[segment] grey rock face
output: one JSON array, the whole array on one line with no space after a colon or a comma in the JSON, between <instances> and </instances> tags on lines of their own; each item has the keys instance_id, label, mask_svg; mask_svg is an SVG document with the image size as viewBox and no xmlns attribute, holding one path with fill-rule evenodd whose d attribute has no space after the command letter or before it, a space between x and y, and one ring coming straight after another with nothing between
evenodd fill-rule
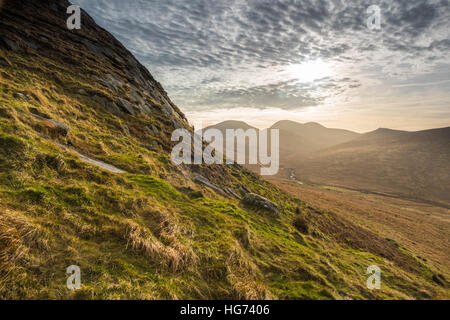
<instances>
[{"instance_id":1,"label":"grey rock face","mask_svg":"<svg viewBox=\"0 0 450 320\"><path fill-rule=\"evenodd\" d=\"M159 131L157 127L152 123L152 124L149 125L151 126L146 126L145 125L144 130L151 135L156 136L159 134Z\"/></svg>"},{"instance_id":2,"label":"grey rock face","mask_svg":"<svg viewBox=\"0 0 450 320\"><path fill-rule=\"evenodd\" d=\"M103 80L103 83L107 85L112 91L117 92L121 87L125 85L125 83L121 80L114 76L110 74L107 74Z\"/></svg>"},{"instance_id":3,"label":"grey rock face","mask_svg":"<svg viewBox=\"0 0 450 320\"><path fill-rule=\"evenodd\" d=\"M130 102L121 98L117 98L116 102L118 107L124 112L130 114L134 116L136 113L133 107Z\"/></svg>"},{"instance_id":4,"label":"grey rock face","mask_svg":"<svg viewBox=\"0 0 450 320\"><path fill-rule=\"evenodd\" d=\"M154 134L152 129L148 126L144 126L144 130L148 133L152 135Z\"/></svg>"},{"instance_id":5,"label":"grey rock face","mask_svg":"<svg viewBox=\"0 0 450 320\"><path fill-rule=\"evenodd\" d=\"M251 192L246 186L242 185L241 187L240 185L239 192L242 194L240 195L245 195L249 193L251 193Z\"/></svg>"},{"instance_id":6,"label":"grey rock face","mask_svg":"<svg viewBox=\"0 0 450 320\"><path fill-rule=\"evenodd\" d=\"M102 74L89 72L83 75L103 86L106 90L105 94L99 94L100 99L107 99L108 103L101 103L108 111L119 117L129 114L137 117L141 111L144 115L154 115L159 112L166 117L172 127L189 129L189 124L186 118L179 108L171 101L163 87L137 59L116 39L109 33L97 25L87 12L81 10L82 29L72 32L65 32L63 37L59 37L55 43L50 35L62 33L61 27L66 25L67 16L66 10L70 3L66 0L58 0L54 1L33 1L33 10L38 11L46 20L37 24L37 20L28 17L29 7L28 1L5 1L0 12L2 17L6 14L14 18L18 25L10 28L0 28L0 47L10 51L39 50L39 54L45 57L49 57L53 60L76 64L79 57L93 69L97 64L101 65ZM57 73L49 73L56 85L64 85ZM5 60L0 59L0 65L9 63ZM88 96L96 93L86 89ZM76 48L76 54L66 48ZM84 91L79 91L79 95L86 95ZM82 57L77 56L82 51ZM27 32L16 32L25 30Z\"/></svg>"},{"instance_id":7,"label":"grey rock face","mask_svg":"<svg viewBox=\"0 0 450 320\"><path fill-rule=\"evenodd\" d=\"M131 91L130 95L129 93L129 98L136 103L140 105L146 104L143 98L139 95L139 91L137 91L134 87Z\"/></svg>"},{"instance_id":8,"label":"grey rock face","mask_svg":"<svg viewBox=\"0 0 450 320\"><path fill-rule=\"evenodd\" d=\"M199 183L197 184L202 184L224 195L226 195L226 193L224 190L210 182L207 178L201 175L196 175L194 178L194 182Z\"/></svg>"},{"instance_id":9,"label":"grey rock face","mask_svg":"<svg viewBox=\"0 0 450 320\"><path fill-rule=\"evenodd\" d=\"M112 101L103 97L97 96L99 95L94 95L92 98L94 101L100 104L106 109L117 116L119 116L123 115L123 113L119 107Z\"/></svg>"},{"instance_id":10,"label":"grey rock face","mask_svg":"<svg viewBox=\"0 0 450 320\"><path fill-rule=\"evenodd\" d=\"M275 214L279 217L281 217L278 205L263 197L253 193L247 193L243 198L241 201L242 204L251 207L266 210Z\"/></svg>"},{"instance_id":11,"label":"grey rock face","mask_svg":"<svg viewBox=\"0 0 450 320\"><path fill-rule=\"evenodd\" d=\"M124 124L122 124L122 128L125 134L129 136L130 135L130 131L128 126Z\"/></svg>"},{"instance_id":12,"label":"grey rock face","mask_svg":"<svg viewBox=\"0 0 450 320\"><path fill-rule=\"evenodd\" d=\"M240 200L242 199L242 197L238 195L236 191L233 188L227 187L225 189L226 193L227 192L236 198Z\"/></svg>"},{"instance_id":13,"label":"grey rock face","mask_svg":"<svg viewBox=\"0 0 450 320\"><path fill-rule=\"evenodd\" d=\"M151 108L146 104L141 104L140 106L139 104L139 109L144 113L149 115L152 114Z\"/></svg>"},{"instance_id":14,"label":"grey rock face","mask_svg":"<svg viewBox=\"0 0 450 320\"><path fill-rule=\"evenodd\" d=\"M24 41L27 46L35 50L39 49L39 46L33 41L29 39L25 39Z\"/></svg>"},{"instance_id":15,"label":"grey rock face","mask_svg":"<svg viewBox=\"0 0 450 320\"><path fill-rule=\"evenodd\" d=\"M143 144L142 147L150 151L157 152L159 150L159 146L157 142L155 141L153 141L149 144Z\"/></svg>"},{"instance_id":16,"label":"grey rock face","mask_svg":"<svg viewBox=\"0 0 450 320\"><path fill-rule=\"evenodd\" d=\"M8 49L14 51L18 51L19 49L19 45L14 41L6 37L1 38L6 45Z\"/></svg>"}]
</instances>

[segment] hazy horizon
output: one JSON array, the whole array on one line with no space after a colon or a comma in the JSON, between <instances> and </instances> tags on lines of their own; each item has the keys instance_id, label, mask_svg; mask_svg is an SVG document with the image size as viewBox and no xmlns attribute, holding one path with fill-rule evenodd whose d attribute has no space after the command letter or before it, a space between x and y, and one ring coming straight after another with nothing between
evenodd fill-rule
<instances>
[{"instance_id":1,"label":"hazy horizon","mask_svg":"<svg viewBox=\"0 0 450 320\"><path fill-rule=\"evenodd\" d=\"M246 124L261 130L263 129L267 129L271 127L280 121L291 121L299 123L299 124L316 123L325 127L329 129L341 129L350 131L362 134L367 133L374 131L378 129L387 129L411 132L423 131L435 129L441 129L450 127L450 125L446 125L439 127L433 127L416 130L411 130L399 129L390 127L382 126L376 128L372 130L364 131L360 131L354 130L344 127L339 127L324 125L323 123L315 121L300 121L285 119L278 120L271 122L266 126L257 125L251 124L255 122L258 123L262 123L257 121L246 121L238 119L227 119L220 121L215 122L213 121L209 122L207 121L201 122L203 128L213 126L229 121L240 121L246 123Z\"/></svg>"}]
</instances>

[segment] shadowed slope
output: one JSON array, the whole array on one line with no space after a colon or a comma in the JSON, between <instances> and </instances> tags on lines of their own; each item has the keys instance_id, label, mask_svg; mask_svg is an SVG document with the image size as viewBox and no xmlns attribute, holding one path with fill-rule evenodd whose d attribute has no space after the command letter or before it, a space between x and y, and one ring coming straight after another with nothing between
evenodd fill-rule
<instances>
[{"instance_id":1,"label":"shadowed slope","mask_svg":"<svg viewBox=\"0 0 450 320\"><path fill-rule=\"evenodd\" d=\"M450 128L437 129L414 132L397 131L386 129L380 129L363 135L352 141L322 150L305 160L291 164L297 168L297 175L302 179L318 183L337 185L385 193L391 193L409 197L446 203L450 204L450 174Z\"/></svg>"}]
</instances>

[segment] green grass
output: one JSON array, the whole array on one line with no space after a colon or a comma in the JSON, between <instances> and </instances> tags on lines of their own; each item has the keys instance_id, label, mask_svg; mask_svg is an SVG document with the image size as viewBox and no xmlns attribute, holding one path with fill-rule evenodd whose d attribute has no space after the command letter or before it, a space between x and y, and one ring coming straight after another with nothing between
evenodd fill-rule
<instances>
[{"instance_id":1,"label":"green grass","mask_svg":"<svg viewBox=\"0 0 450 320\"><path fill-rule=\"evenodd\" d=\"M347 243L339 243L312 223L306 235L298 231L292 224L298 213L315 220L305 203L289 196L255 175L238 167L216 167L176 168L171 164L169 151L152 152L140 146L154 138L164 146L170 146L168 135L148 136L143 127L151 123L157 124L162 133L171 131L158 115L119 118L109 113L98 103L76 93L78 87L111 99L112 93L85 78L80 70L64 68L47 59L28 58L7 52L11 66L2 67L9 80L3 76L0 82L0 265L0 299L212 299L327 299L426 298L448 296L448 292L429 281L432 274L427 268L421 273L407 272L394 263L370 253L348 247ZM237 188L242 185L280 205L282 218L240 206L238 200L227 198L194 184L190 178L195 169L216 178L215 184ZM30 108L70 125L70 135L50 140L40 137L30 115ZM128 174L112 174L80 161L77 156L57 146L54 142L69 143L82 153L124 169ZM370 292L365 286L367 266L377 263L383 270L383 290ZM74 263L82 269L82 290L71 292L66 287L66 268ZM29 92L29 102L13 98L13 92ZM136 135L124 136L120 122L125 122ZM55 73L62 86L49 76L50 70ZM55 157L60 157L62 166L55 165Z\"/></svg>"}]
</instances>

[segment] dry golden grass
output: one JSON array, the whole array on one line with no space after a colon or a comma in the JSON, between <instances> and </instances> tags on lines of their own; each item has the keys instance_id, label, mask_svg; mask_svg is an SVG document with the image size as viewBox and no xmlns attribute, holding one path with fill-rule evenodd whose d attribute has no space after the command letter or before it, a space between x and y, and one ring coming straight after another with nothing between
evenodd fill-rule
<instances>
[{"instance_id":1,"label":"dry golden grass","mask_svg":"<svg viewBox=\"0 0 450 320\"><path fill-rule=\"evenodd\" d=\"M39 226L35 225L24 215L18 212L0 208L0 292L3 288L3 285L9 277L15 277L20 276L20 272L25 267L33 262L34 258L31 251L34 249L44 250L48 250L48 237Z\"/></svg>"},{"instance_id":2,"label":"dry golden grass","mask_svg":"<svg viewBox=\"0 0 450 320\"><path fill-rule=\"evenodd\" d=\"M26 96L31 98L36 102L39 104L42 109L48 109L50 106L49 102L47 98L43 93L41 90L33 88L34 89L29 89L25 90L25 92Z\"/></svg>"},{"instance_id":3,"label":"dry golden grass","mask_svg":"<svg viewBox=\"0 0 450 320\"><path fill-rule=\"evenodd\" d=\"M379 236L386 239L395 246L399 245L408 249L422 262L436 271L444 275L446 279L450 279L450 241L448 234L450 227L450 210L445 208L435 206L424 203L372 194L362 193L357 191L340 188L313 187L286 180L274 180L274 182L286 191L305 200L313 209L331 213L351 221L356 225L362 227Z\"/></svg>"},{"instance_id":4,"label":"dry golden grass","mask_svg":"<svg viewBox=\"0 0 450 320\"><path fill-rule=\"evenodd\" d=\"M162 268L174 272L190 269L196 266L198 262L198 258L192 248L179 242L175 237L175 235L170 235L171 243L167 245L163 244L148 228L142 226L131 220L121 221L122 229L124 230L123 237L127 242L127 248L143 253L146 257L154 263L158 263Z\"/></svg>"},{"instance_id":5,"label":"dry golden grass","mask_svg":"<svg viewBox=\"0 0 450 320\"><path fill-rule=\"evenodd\" d=\"M261 277L261 273L257 266L247 257L245 251L242 249L240 244L236 241L229 251L228 257L226 263L227 273L226 277L231 286L232 290L231 294L233 299L258 300L271 299L272 296L263 283L259 282L257 279Z\"/></svg>"}]
</instances>

